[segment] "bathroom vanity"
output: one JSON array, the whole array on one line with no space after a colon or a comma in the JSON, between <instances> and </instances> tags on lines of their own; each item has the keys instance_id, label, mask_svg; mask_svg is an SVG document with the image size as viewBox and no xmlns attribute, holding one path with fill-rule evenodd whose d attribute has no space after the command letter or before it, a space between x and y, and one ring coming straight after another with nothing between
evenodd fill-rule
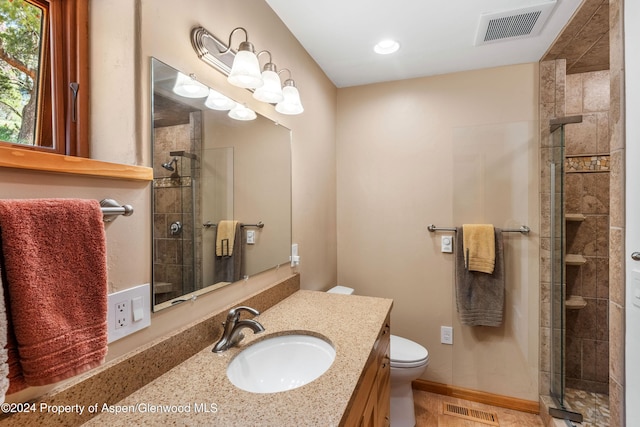
<instances>
[{"instance_id":1,"label":"bathroom vanity","mask_svg":"<svg viewBox=\"0 0 640 427\"><path fill-rule=\"evenodd\" d=\"M219 354L213 353L209 346L116 404L99 408L99 415L89 421L88 425L152 425L183 424L233 426L244 425L345 425L388 425L389 403L389 336L389 315L393 300L360 296L352 296L300 290L262 313L257 319L266 329L264 333L255 335L246 329L244 339L239 345ZM270 337L298 333L315 336L330 342L335 349L335 359L327 371L317 379L303 386L288 391L273 393L253 393L241 390L232 384L226 374L227 366L237 354L252 344Z\"/></svg>"}]
</instances>

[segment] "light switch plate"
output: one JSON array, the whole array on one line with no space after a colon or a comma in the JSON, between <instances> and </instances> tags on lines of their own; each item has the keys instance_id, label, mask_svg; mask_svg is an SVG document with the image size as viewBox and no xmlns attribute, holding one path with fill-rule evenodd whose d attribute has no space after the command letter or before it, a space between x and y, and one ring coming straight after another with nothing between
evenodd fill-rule
<instances>
[{"instance_id":1,"label":"light switch plate","mask_svg":"<svg viewBox=\"0 0 640 427\"><path fill-rule=\"evenodd\" d=\"M441 239L441 252L446 253L452 253L453 251L453 236L442 236Z\"/></svg>"}]
</instances>

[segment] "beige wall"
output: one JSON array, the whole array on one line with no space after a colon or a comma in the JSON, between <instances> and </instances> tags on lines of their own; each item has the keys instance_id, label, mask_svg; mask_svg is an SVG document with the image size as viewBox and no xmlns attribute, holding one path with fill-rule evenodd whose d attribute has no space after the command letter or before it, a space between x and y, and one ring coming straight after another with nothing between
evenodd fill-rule
<instances>
[{"instance_id":1,"label":"beige wall","mask_svg":"<svg viewBox=\"0 0 640 427\"><path fill-rule=\"evenodd\" d=\"M336 89L264 2L251 0L193 0L177 2L168 0L115 0L90 2L92 93L91 116L91 146L93 158L106 161L150 166L150 57L154 56L172 66L188 73L194 73L209 86L225 88L228 94L293 130L292 158L293 168L293 241L300 244L302 287L308 289L323 289L336 281L335 130ZM75 177L5 169L0 169L0 198L82 197L99 199L111 197L134 206L135 214L131 217L118 219L107 228L110 293L151 281L151 242L150 183L134 183L116 180ZM272 107L258 104L247 91L230 87L218 72L197 59L190 42L190 29L200 24L224 40L235 26L245 26L257 49L270 48L277 64L291 69L301 94L306 111L302 116L284 117L274 112ZM113 359L263 288L290 274L289 267L265 273L178 306L153 314L150 328L110 344L108 359ZM9 397L14 401L28 399L41 394L51 387L26 390Z\"/></svg>"},{"instance_id":2,"label":"beige wall","mask_svg":"<svg viewBox=\"0 0 640 427\"><path fill-rule=\"evenodd\" d=\"M537 64L521 65L342 89L338 93L337 163L338 167L338 277L339 284L354 287L359 294L393 298L392 329L394 333L417 341L430 351L430 363L423 378L431 381L537 401L538 349L538 237ZM488 222L504 229L526 224L533 230L527 238L519 234L505 236L506 268L507 277L505 319L501 328L460 326L455 308L453 256L440 252L440 236L448 233L429 233L425 227L431 223L444 227L458 226L466 222ZM454 346L440 344L440 325L454 326Z\"/></svg>"}]
</instances>

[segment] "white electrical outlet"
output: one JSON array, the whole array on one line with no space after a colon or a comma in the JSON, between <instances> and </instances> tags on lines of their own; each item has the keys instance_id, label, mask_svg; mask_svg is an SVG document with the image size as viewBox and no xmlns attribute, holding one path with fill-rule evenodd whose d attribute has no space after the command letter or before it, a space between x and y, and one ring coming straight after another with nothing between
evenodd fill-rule
<instances>
[{"instance_id":1,"label":"white electrical outlet","mask_svg":"<svg viewBox=\"0 0 640 427\"><path fill-rule=\"evenodd\" d=\"M441 326L441 343L444 344L452 345L453 343L453 328L450 326Z\"/></svg>"},{"instance_id":2,"label":"white electrical outlet","mask_svg":"<svg viewBox=\"0 0 640 427\"><path fill-rule=\"evenodd\" d=\"M115 329L119 329L128 326L130 322L130 306L126 300L122 300L117 302L114 307L115 313Z\"/></svg>"},{"instance_id":3,"label":"white electrical outlet","mask_svg":"<svg viewBox=\"0 0 640 427\"><path fill-rule=\"evenodd\" d=\"M144 284L108 295L108 312L107 316L108 334L108 341L109 343L133 333L150 325L150 284Z\"/></svg>"}]
</instances>

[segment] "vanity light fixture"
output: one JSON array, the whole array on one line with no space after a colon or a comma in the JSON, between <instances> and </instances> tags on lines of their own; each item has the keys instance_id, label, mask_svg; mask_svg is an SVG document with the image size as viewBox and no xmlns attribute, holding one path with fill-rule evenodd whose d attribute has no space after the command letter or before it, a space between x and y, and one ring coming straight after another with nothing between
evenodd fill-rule
<instances>
[{"instance_id":1,"label":"vanity light fixture","mask_svg":"<svg viewBox=\"0 0 640 427\"><path fill-rule=\"evenodd\" d=\"M196 80L196 77L193 73L188 76L180 72L179 72L175 83L173 88L173 92L181 96L189 98L202 98L207 96L209 92L209 88Z\"/></svg>"},{"instance_id":2,"label":"vanity light fixture","mask_svg":"<svg viewBox=\"0 0 640 427\"><path fill-rule=\"evenodd\" d=\"M274 104L280 102L284 99L280 78L277 72L276 66L272 61L271 52L264 50L257 54L258 58L262 54L266 53L269 57L268 61L264 66L262 74L263 85L259 87L254 91L253 96L256 99L263 102Z\"/></svg>"},{"instance_id":3,"label":"vanity light fixture","mask_svg":"<svg viewBox=\"0 0 640 427\"><path fill-rule=\"evenodd\" d=\"M257 116L255 112L244 105L237 102L235 106L229 111L228 116L235 120L246 121L254 120Z\"/></svg>"},{"instance_id":4,"label":"vanity light fixture","mask_svg":"<svg viewBox=\"0 0 640 427\"><path fill-rule=\"evenodd\" d=\"M246 29L242 27L236 27L229 35L228 43L226 44L207 31L204 27L194 27L191 31L191 42L198 58L220 71L226 76L229 83L252 91L254 99L276 105L276 111L283 114L293 115L302 113L304 109L300 100L300 95L289 70L285 69L278 71L272 60L271 52L267 50L261 50L256 56L253 44L248 41L248 34ZM241 42L237 51L231 50L231 44L234 33L239 31L245 32L245 41ZM258 57L265 53L269 55L269 60L261 70ZM279 76L281 72L285 70L289 72L290 77L282 83Z\"/></svg>"},{"instance_id":5,"label":"vanity light fixture","mask_svg":"<svg viewBox=\"0 0 640 427\"><path fill-rule=\"evenodd\" d=\"M230 110L235 106L236 102L222 94L217 91L210 89L209 94L205 102L205 106L211 109L221 111L226 111Z\"/></svg>"},{"instance_id":6,"label":"vanity light fixture","mask_svg":"<svg viewBox=\"0 0 640 427\"><path fill-rule=\"evenodd\" d=\"M398 50L400 46L398 42L390 39L386 39L381 41L374 46L374 50L376 53L384 55L393 53Z\"/></svg>"},{"instance_id":7,"label":"vanity light fixture","mask_svg":"<svg viewBox=\"0 0 640 427\"><path fill-rule=\"evenodd\" d=\"M284 69L279 72L288 71L290 79L285 80L283 89L282 90L284 98L281 102L277 103L275 108L277 112L282 114L293 115L301 114L304 110L301 101L299 92L295 84L295 82L291 77L291 73L289 69Z\"/></svg>"},{"instance_id":8,"label":"vanity light fixture","mask_svg":"<svg viewBox=\"0 0 640 427\"><path fill-rule=\"evenodd\" d=\"M242 27L237 27L230 33L227 51L231 50L231 43L233 34L239 30L245 32L245 41L240 43L227 79L232 85L243 88L254 89L263 85L259 62L254 48L253 44L248 41L248 31Z\"/></svg>"}]
</instances>

